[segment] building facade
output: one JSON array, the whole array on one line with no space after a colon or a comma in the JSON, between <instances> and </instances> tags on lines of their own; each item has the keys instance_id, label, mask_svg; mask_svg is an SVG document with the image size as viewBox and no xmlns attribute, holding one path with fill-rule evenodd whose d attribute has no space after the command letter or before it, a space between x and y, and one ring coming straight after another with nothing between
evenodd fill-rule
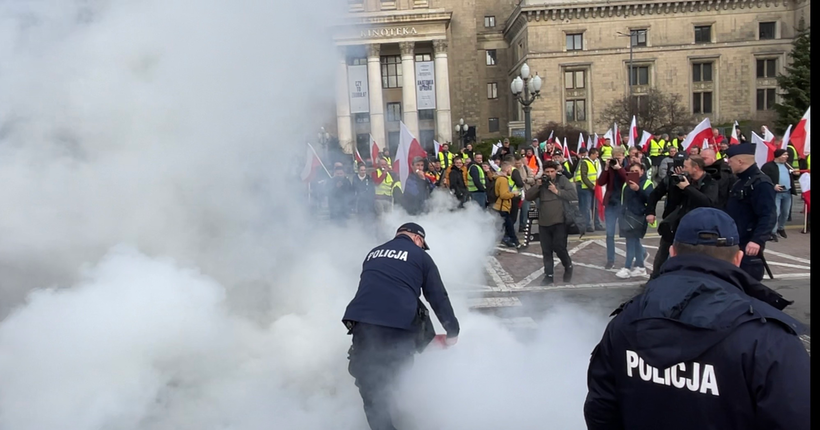
<instances>
[{"instance_id":1,"label":"building facade","mask_svg":"<svg viewBox=\"0 0 820 430\"><path fill-rule=\"evenodd\" d=\"M606 105L631 93L638 101L651 88L680 95L692 114L719 123L741 120L769 121L774 118L773 106L778 97L775 76L783 71L799 21L810 26L810 0L698 0L678 1L618 0L349 0L349 11L334 29L334 40L339 49L337 89L336 131L342 146L348 153L357 142L361 151L367 151L371 134L379 146L398 144L400 119L427 149L434 139L440 142L459 141L453 126L462 118L477 139L523 136L523 112L510 93L510 83L525 62L543 78L541 98L532 105L533 131L551 121L569 124L597 133L609 128L598 118Z\"/></svg>"}]
</instances>

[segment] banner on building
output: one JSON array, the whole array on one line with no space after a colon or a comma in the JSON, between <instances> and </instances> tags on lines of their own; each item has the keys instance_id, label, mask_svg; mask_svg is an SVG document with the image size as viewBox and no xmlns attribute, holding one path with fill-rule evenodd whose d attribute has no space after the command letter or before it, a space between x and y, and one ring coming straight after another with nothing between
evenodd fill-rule
<instances>
[{"instance_id":1,"label":"banner on building","mask_svg":"<svg viewBox=\"0 0 820 430\"><path fill-rule=\"evenodd\" d=\"M367 67L366 65L352 65L348 67L348 83L351 113L369 113L369 101Z\"/></svg>"},{"instance_id":2,"label":"banner on building","mask_svg":"<svg viewBox=\"0 0 820 430\"><path fill-rule=\"evenodd\" d=\"M424 62L416 62L415 65L416 78L417 96L417 109L419 110L436 109L435 91L434 70L434 62L430 61Z\"/></svg>"}]
</instances>

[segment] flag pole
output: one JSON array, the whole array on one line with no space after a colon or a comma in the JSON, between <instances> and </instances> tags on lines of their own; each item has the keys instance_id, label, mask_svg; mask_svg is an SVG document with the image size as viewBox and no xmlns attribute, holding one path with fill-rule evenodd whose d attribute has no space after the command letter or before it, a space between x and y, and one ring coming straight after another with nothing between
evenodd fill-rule
<instances>
[{"instance_id":1,"label":"flag pole","mask_svg":"<svg viewBox=\"0 0 820 430\"><path fill-rule=\"evenodd\" d=\"M311 150L317 158L319 160L320 164L328 175L329 177L333 177L332 176L326 167L323 163L321 159L318 155L313 147L310 143L307 143Z\"/></svg>"}]
</instances>

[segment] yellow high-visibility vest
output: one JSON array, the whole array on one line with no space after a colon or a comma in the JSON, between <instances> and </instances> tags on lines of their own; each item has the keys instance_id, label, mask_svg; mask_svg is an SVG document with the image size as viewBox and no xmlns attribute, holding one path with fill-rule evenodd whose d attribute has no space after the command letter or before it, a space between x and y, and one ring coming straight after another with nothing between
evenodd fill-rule
<instances>
[{"instance_id":1,"label":"yellow high-visibility vest","mask_svg":"<svg viewBox=\"0 0 820 430\"><path fill-rule=\"evenodd\" d=\"M610 146L604 145L600 147L600 158L605 161L607 161L612 158L612 149L614 149Z\"/></svg>"},{"instance_id":2,"label":"yellow high-visibility vest","mask_svg":"<svg viewBox=\"0 0 820 430\"><path fill-rule=\"evenodd\" d=\"M377 195L391 197L394 183L398 183L398 181L394 181L390 172L384 172L380 169L377 169L377 176L381 176L382 172L387 175L384 179L376 188L375 194Z\"/></svg>"},{"instance_id":3,"label":"yellow high-visibility vest","mask_svg":"<svg viewBox=\"0 0 820 430\"><path fill-rule=\"evenodd\" d=\"M469 169L476 167L478 170L481 183L483 184L485 180L485 173L481 167L476 164L472 164L468 170L468 174L467 187L469 192L474 192L478 191L478 187L477 187L469 174Z\"/></svg>"},{"instance_id":4,"label":"yellow high-visibility vest","mask_svg":"<svg viewBox=\"0 0 820 430\"><path fill-rule=\"evenodd\" d=\"M663 138L657 141L653 138L650 142L650 156L652 157L659 156L665 148L666 142Z\"/></svg>"},{"instance_id":5,"label":"yellow high-visibility vest","mask_svg":"<svg viewBox=\"0 0 820 430\"><path fill-rule=\"evenodd\" d=\"M594 185L597 179L597 169L593 161L585 157L582 161L588 165L588 170L587 177ZM580 183L582 189L590 189L582 180L580 164L576 170L574 178L573 177L574 182Z\"/></svg>"},{"instance_id":6,"label":"yellow high-visibility vest","mask_svg":"<svg viewBox=\"0 0 820 430\"><path fill-rule=\"evenodd\" d=\"M445 156L445 152L439 152L437 157L441 163L443 168L445 169L453 164L453 153L452 153L448 151Z\"/></svg>"},{"instance_id":7,"label":"yellow high-visibility vest","mask_svg":"<svg viewBox=\"0 0 820 430\"><path fill-rule=\"evenodd\" d=\"M511 192L514 192L518 190L518 188L512 178L512 171L507 177L509 187ZM513 171L517 170L514 166L512 170Z\"/></svg>"}]
</instances>

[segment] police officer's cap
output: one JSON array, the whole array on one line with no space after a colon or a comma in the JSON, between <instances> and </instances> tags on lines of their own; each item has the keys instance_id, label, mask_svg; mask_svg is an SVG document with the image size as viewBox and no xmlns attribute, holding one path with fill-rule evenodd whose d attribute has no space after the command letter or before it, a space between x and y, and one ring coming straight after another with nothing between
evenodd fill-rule
<instances>
[{"instance_id":1,"label":"police officer's cap","mask_svg":"<svg viewBox=\"0 0 820 430\"><path fill-rule=\"evenodd\" d=\"M728 158L738 155L754 155L755 153L756 145L749 143L739 144L730 146L727 150L726 154Z\"/></svg>"},{"instance_id":2,"label":"police officer's cap","mask_svg":"<svg viewBox=\"0 0 820 430\"><path fill-rule=\"evenodd\" d=\"M397 233L404 232L413 233L419 235L423 240L423 249L428 250L430 249L426 242L426 238L424 229L419 225L415 223L409 222L404 224L398 228Z\"/></svg>"},{"instance_id":3,"label":"police officer's cap","mask_svg":"<svg viewBox=\"0 0 820 430\"><path fill-rule=\"evenodd\" d=\"M739 244L739 235L735 221L726 213L716 208L704 208L695 209L686 214L681 220L675 235L674 241L681 243L692 245L723 246L732 246L737 247Z\"/></svg>"}]
</instances>

